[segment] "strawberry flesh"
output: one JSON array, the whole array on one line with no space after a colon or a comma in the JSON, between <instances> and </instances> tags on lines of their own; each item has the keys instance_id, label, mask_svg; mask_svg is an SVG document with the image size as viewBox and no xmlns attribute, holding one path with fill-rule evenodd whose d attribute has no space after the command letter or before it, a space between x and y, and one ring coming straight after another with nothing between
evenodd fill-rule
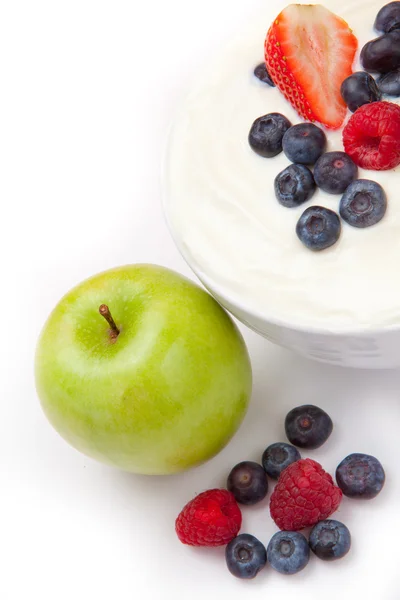
<instances>
[{"instance_id":1,"label":"strawberry flesh","mask_svg":"<svg viewBox=\"0 0 400 600\"><path fill-rule=\"evenodd\" d=\"M352 67L357 47L357 40L345 21L321 5L310 5L292 4L284 9L270 27L265 44L265 56L267 68L273 81L286 98L303 118L312 122L316 121L332 129L339 129L344 121L347 109L340 92L341 84L352 72Z\"/></svg>"}]
</instances>

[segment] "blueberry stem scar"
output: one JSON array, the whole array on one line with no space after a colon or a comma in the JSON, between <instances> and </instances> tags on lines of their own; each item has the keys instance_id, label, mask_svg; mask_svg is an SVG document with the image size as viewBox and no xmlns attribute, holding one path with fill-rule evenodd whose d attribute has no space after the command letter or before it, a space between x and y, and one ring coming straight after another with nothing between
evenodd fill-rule
<instances>
[{"instance_id":1,"label":"blueberry stem scar","mask_svg":"<svg viewBox=\"0 0 400 600\"><path fill-rule=\"evenodd\" d=\"M103 316L110 326L111 331L110 332L110 336L113 340L117 338L120 333L120 331L115 322L112 316L108 306L106 304L102 304L99 308L99 313Z\"/></svg>"}]
</instances>

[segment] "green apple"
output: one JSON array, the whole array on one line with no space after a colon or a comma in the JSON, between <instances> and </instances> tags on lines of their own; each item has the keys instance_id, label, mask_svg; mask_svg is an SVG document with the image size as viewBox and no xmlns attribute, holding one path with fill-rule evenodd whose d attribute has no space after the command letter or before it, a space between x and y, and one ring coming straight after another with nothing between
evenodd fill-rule
<instances>
[{"instance_id":1,"label":"green apple","mask_svg":"<svg viewBox=\"0 0 400 600\"><path fill-rule=\"evenodd\" d=\"M173 271L154 265L129 265L104 272L85 281L69 292L57 305L45 325L38 343L35 365L37 390L45 413L56 430L74 447L93 458L125 470L146 474L167 474L189 468L210 458L223 448L237 429L245 414L251 392L251 368L246 347L239 331L229 316L212 297L198 286Z\"/></svg>"}]
</instances>

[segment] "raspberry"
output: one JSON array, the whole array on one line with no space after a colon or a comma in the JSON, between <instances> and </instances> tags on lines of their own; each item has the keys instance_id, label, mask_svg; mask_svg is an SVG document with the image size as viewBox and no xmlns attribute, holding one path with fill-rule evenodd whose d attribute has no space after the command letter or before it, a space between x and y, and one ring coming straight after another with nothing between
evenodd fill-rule
<instances>
[{"instance_id":1,"label":"raspberry","mask_svg":"<svg viewBox=\"0 0 400 600\"><path fill-rule=\"evenodd\" d=\"M223 489L213 489L201 493L187 504L176 519L175 527L178 537L182 543L194 546L219 546L227 544L237 535L241 527L242 517L240 509L232 493Z\"/></svg>"},{"instance_id":2,"label":"raspberry","mask_svg":"<svg viewBox=\"0 0 400 600\"><path fill-rule=\"evenodd\" d=\"M320 464L310 459L301 459L287 467L282 473L271 497L270 504L271 516L281 530L295 531L312 526L320 521L328 518L338 507L342 498L342 491L334 485L332 477L324 471Z\"/></svg>"},{"instance_id":3,"label":"raspberry","mask_svg":"<svg viewBox=\"0 0 400 600\"><path fill-rule=\"evenodd\" d=\"M345 151L359 167L372 170L386 170L394 168L400 164L400 106L389 102L375 102L361 106L352 116L343 131L343 140Z\"/></svg>"}]
</instances>

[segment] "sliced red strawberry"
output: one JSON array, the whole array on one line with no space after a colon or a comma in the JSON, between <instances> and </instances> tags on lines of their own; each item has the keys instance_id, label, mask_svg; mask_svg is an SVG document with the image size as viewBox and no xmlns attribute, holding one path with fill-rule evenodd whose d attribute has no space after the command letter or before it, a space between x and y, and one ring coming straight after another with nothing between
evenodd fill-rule
<instances>
[{"instance_id":1,"label":"sliced red strawberry","mask_svg":"<svg viewBox=\"0 0 400 600\"><path fill-rule=\"evenodd\" d=\"M270 27L265 44L265 57L267 67L273 81L300 115L306 120L319 122L329 128L336 129L342 125L346 114L346 106L341 96L340 89L342 83L352 72L352 67L358 43L356 38L345 21L321 5L292 4L284 9Z\"/></svg>"}]
</instances>

